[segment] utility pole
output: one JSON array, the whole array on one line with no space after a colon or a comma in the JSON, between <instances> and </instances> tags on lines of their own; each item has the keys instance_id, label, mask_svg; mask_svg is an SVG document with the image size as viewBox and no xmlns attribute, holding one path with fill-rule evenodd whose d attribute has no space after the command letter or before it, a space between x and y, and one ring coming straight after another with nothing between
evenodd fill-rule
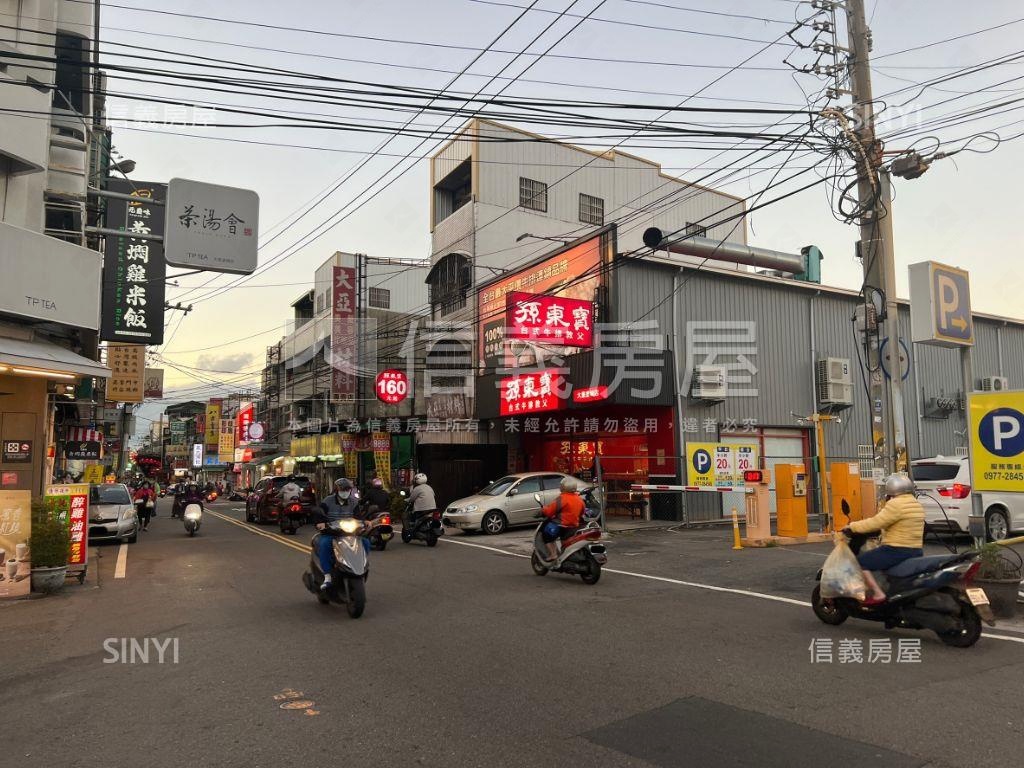
<instances>
[{"instance_id":1,"label":"utility pole","mask_svg":"<svg viewBox=\"0 0 1024 768\"><path fill-rule=\"evenodd\" d=\"M864 272L865 333L868 340L868 363L870 370L870 408L875 469L884 473L908 470L901 377L898 306L896 294L894 248L889 173L881 170L882 148L875 137L875 121L870 69L871 34L865 19L864 0L846 0L849 54L847 63L853 100L854 125L852 135L858 170L858 188L860 237L859 250ZM882 338L887 338L886 362L881 351ZM869 312L877 320L877 326L869 321ZM887 363L888 377L882 369Z\"/></svg>"}]
</instances>

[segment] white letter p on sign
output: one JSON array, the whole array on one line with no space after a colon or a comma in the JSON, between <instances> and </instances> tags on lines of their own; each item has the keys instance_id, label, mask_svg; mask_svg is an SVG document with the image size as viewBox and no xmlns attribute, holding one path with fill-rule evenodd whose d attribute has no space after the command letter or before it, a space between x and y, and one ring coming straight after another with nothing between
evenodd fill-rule
<instances>
[{"instance_id":1,"label":"white letter p on sign","mask_svg":"<svg viewBox=\"0 0 1024 768\"><path fill-rule=\"evenodd\" d=\"M1002 415L993 417L993 439L994 447L997 452L1002 449L1004 440L1011 440L1019 435L1021 431L1021 424L1019 420L1011 416Z\"/></svg>"}]
</instances>

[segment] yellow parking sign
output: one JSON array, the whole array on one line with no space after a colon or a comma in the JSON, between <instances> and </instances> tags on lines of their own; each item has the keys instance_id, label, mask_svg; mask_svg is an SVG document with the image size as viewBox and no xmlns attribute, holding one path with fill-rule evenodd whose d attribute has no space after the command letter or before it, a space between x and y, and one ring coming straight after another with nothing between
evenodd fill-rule
<instances>
[{"instance_id":1,"label":"yellow parking sign","mask_svg":"<svg viewBox=\"0 0 1024 768\"><path fill-rule=\"evenodd\" d=\"M1005 391L986 393L973 393L969 396L973 473L973 489L979 491L1024 492L1024 391Z\"/></svg>"},{"instance_id":2,"label":"yellow parking sign","mask_svg":"<svg viewBox=\"0 0 1024 768\"><path fill-rule=\"evenodd\" d=\"M758 467L758 449L756 445L745 445L714 443L687 443L687 485L697 487L731 487L743 484L743 472Z\"/></svg>"}]
</instances>

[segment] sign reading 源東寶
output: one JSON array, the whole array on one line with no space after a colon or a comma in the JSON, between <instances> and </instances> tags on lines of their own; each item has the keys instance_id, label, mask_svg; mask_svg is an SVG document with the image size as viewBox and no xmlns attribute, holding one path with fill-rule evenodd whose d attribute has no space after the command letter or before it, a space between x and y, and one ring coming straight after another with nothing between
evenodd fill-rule
<instances>
[{"instance_id":1,"label":"sign reading \u6e90\u6771\u5bf6","mask_svg":"<svg viewBox=\"0 0 1024 768\"><path fill-rule=\"evenodd\" d=\"M167 263L173 266L217 272L251 274L257 266L259 199L257 193L253 191L177 178L172 178L167 187L164 251Z\"/></svg>"},{"instance_id":2,"label":"sign reading \u6e90\u6771\u5bf6","mask_svg":"<svg viewBox=\"0 0 1024 768\"><path fill-rule=\"evenodd\" d=\"M331 298L332 308L331 342L330 346L331 382L331 391L332 401L354 401L356 394L356 379L357 371L356 348L356 271L352 268L333 266Z\"/></svg>"},{"instance_id":3,"label":"sign reading \u6e90\u6771\u5bf6","mask_svg":"<svg viewBox=\"0 0 1024 768\"><path fill-rule=\"evenodd\" d=\"M965 270L930 261L909 265L911 304L911 328L913 342L945 346L969 346L974 342L969 273Z\"/></svg>"},{"instance_id":4,"label":"sign reading \u6e90\u6771\u5bf6","mask_svg":"<svg viewBox=\"0 0 1024 768\"><path fill-rule=\"evenodd\" d=\"M482 375L488 370L508 366L505 332L508 310L508 293L516 292L579 300L588 303L593 302L602 279L600 267L605 241L604 236L597 236L545 259L510 276L504 276L485 286L478 292L477 305L478 344L482 365L478 373ZM562 342L556 343L561 346L569 346Z\"/></svg>"},{"instance_id":5,"label":"sign reading \u6e90\u6771\u5bf6","mask_svg":"<svg viewBox=\"0 0 1024 768\"><path fill-rule=\"evenodd\" d=\"M74 573L85 569L87 560L87 529L89 493L89 484L71 484L49 485L46 490L46 502L48 509L68 526L70 539L68 563L68 574Z\"/></svg>"},{"instance_id":6,"label":"sign reading \u6e90\u6771\u5bf6","mask_svg":"<svg viewBox=\"0 0 1024 768\"><path fill-rule=\"evenodd\" d=\"M507 294L507 305L505 338L510 339L527 340L564 346L593 347L593 323L594 305L592 301L549 295L541 295L514 291Z\"/></svg>"},{"instance_id":7,"label":"sign reading \u6e90\u6771\u5bf6","mask_svg":"<svg viewBox=\"0 0 1024 768\"><path fill-rule=\"evenodd\" d=\"M743 485L743 472L758 468L759 464L758 448L754 445L711 443L687 443L687 485L698 487L731 487Z\"/></svg>"},{"instance_id":8,"label":"sign reading \u6e90\u6771\u5bf6","mask_svg":"<svg viewBox=\"0 0 1024 768\"><path fill-rule=\"evenodd\" d=\"M403 371L396 369L387 369L379 373L376 378L375 387L376 396L381 401L388 404L397 404L405 400L409 393L409 383L407 375Z\"/></svg>"},{"instance_id":9,"label":"sign reading \u6e90\u6771\u5bf6","mask_svg":"<svg viewBox=\"0 0 1024 768\"><path fill-rule=\"evenodd\" d=\"M142 402L144 398L145 356L146 348L144 344L111 343L107 343L107 364L113 373L108 383L107 396L109 400L120 402Z\"/></svg>"},{"instance_id":10,"label":"sign reading \u6e90\u6771\u5bf6","mask_svg":"<svg viewBox=\"0 0 1024 768\"><path fill-rule=\"evenodd\" d=\"M1004 492L1024 492L1024 391L1005 391L988 393L970 393L969 403L973 476L972 486L975 491Z\"/></svg>"},{"instance_id":11,"label":"sign reading \u6e90\u6771\u5bf6","mask_svg":"<svg viewBox=\"0 0 1024 768\"><path fill-rule=\"evenodd\" d=\"M147 399L161 399L163 396L164 369L144 368L144 397Z\"/></svg>"},{"instance_id":12,"label":"sign reading \u6e90\u6771\u5bf6","mask_svg":"<svg viewBox=\"0 0 1024 768\"><path fill-rule=\"evenodd\" d=\"M212 399L207 402L205 416L205 445L215 447L219 446L222 409L223 399Z\"/></svg>"},{"instance_id":13,"label":"sign reading \u6e90\u6771\u5bf6","mask_svg":"<svg viewBox=\"0 0 1024 768\"><path fill-rule=\"evenodd\" d=\"M562 377L557 369L546 369L517 375L500 380L500 415L505 416L525 414L555 410L563 405L562 388Z\"/></svg>"},{"instance_id":14,"label":"sign reading \u6e90\u6771\u5bf6","mask_svg":"<svg viewBox=\"0 0 1024 768\"><path fill-rule=\"evenodd\" d=\"M159 236L164 234L164 208L152 202L165 200L167 188L165 184L110 179L105 183L110 191L140 198L138 202L113 199L105 200L107 228L126 231L126 237L106 235L102 284L101 340L158 345L164 341L164 328L166 264L162 242L131 235L150 235Z\"/></svg>"},{"instance_id":15,"label":"sign reading \u6e90\u6771\u5bf6","mask_svg":"<svg viewBox=\"0 0 1024 768\"><path fill-rule=\"evenodd\" d=\"M27 490L0 490L0 598L15 598L28 596L30 588L31 567L29 545L31 530L31 492Z\"/></svg>"}]
</instances>

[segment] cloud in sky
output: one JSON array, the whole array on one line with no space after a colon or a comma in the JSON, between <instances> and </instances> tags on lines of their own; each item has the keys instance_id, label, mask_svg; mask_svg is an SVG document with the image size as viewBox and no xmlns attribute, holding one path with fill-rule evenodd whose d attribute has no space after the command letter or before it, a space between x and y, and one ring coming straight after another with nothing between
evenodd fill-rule
<instances>
[{"instance_id":1,"label":"cloud in sky","mask_svg":"<svg viewBox=\"0 0 1024 768\"><path fill-rule=\"evenodd\" d=\"M255 361L255 354L251 352L240 352L232 354L212 353L200 354L196 359L196 367L205 371L231 373L242 373L251 369Z\"/></svg>"}]
</instances>

